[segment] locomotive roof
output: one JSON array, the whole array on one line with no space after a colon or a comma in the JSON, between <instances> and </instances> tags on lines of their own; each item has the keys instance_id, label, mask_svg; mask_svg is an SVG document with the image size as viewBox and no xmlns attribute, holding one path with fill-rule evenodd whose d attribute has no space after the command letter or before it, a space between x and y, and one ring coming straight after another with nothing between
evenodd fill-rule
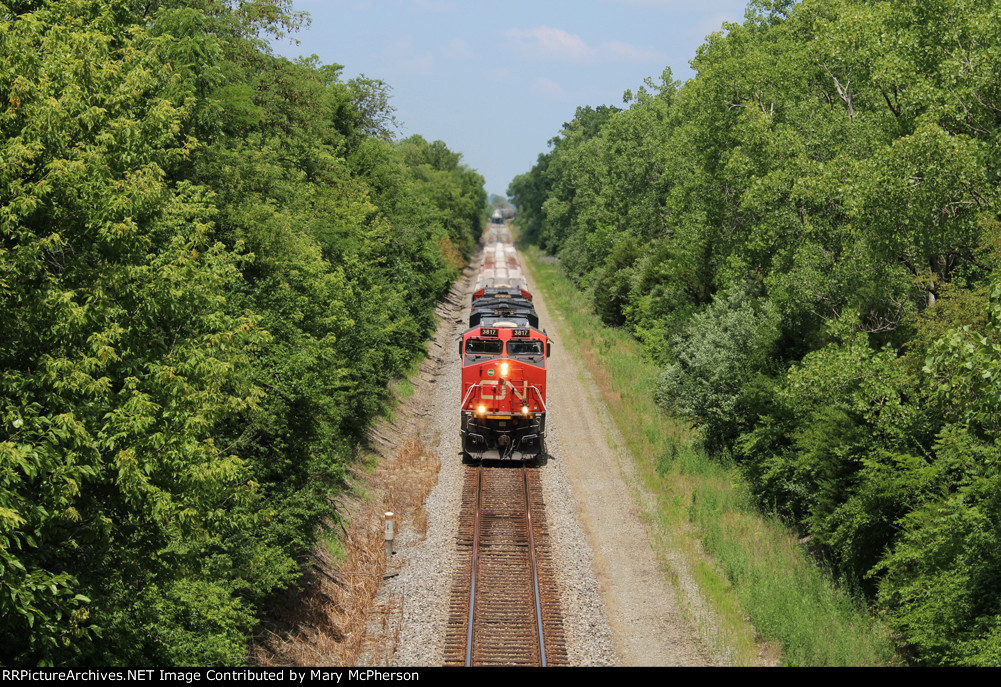
<instances>
[{"instance_id":1,"label":"locomotive roof","mask_svg":"<svg viewBox=\"0 0 1001 687\"><path fill-rule=\"evenodd\" d=\"M481 323L464 331L461 337L464 337L474 331L482 328L503 330L520 329L527 329L534 333L539 334L543 336L547 336L543 330L529 324L511 320L512 319L498 319L498 321L490 323Z\"/></svg>"}]
</instances>

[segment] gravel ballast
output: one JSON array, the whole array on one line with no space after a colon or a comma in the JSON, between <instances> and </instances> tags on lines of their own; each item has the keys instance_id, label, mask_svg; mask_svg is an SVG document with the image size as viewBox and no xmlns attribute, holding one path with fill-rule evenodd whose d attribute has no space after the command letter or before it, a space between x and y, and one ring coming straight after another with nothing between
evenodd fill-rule
<instances>
[{"instance_id":1,"label":"gravel ballast","mask_svg":"<svg viewBox=\"0 0 1001 687\"><path fill-rule=\"evenodd\" d=\"M620 467L621 450L606 432L607 415L592 406L601 403L578 372L580 366L556 343L549 365L547 446L550 457L540 468L570 663L575 666L640 665L705 665L710 664L674 603ZM438 313L442 321L430 348L434 353L425 364L408 406L421 417L419 432L424 445L435 446L441 463L437 484L426 499L422 516L408 518L427 523L423 536L412 528L397 532L396 553L379 597L383 606L393 607L396 617L379 641L393 643L392 651L378 651L379 663L400 666L440 666L443 662L443 647L452 584L462 480L458 425L461 376L457 342L466 325L474 272L468 269ZM534 292L541 325L559 341L559 322L552 322L538 292Z\"/></svg>"}]
</instances>

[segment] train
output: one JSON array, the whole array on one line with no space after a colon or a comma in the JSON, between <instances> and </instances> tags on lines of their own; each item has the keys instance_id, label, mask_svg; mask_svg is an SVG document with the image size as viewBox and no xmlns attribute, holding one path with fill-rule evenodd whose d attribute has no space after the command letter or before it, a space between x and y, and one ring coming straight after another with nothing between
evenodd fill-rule
<instances>
[{"instance_id":1,"label":"train","mask_svg":"<svg viewBox=\"0 0 1001 687\"><path fill-rule=\"evenodd\" d=\"M545 330L539 328L539 318L507 226L502 215L497 211L484 232L484 247L470 306L467 330L460 336L459 349L462 367L460 414L460 435L463 459L473 461L493 460L532 461L545 455L546 421L546 375L552 344Z\"/></svg>"}]
</instances>

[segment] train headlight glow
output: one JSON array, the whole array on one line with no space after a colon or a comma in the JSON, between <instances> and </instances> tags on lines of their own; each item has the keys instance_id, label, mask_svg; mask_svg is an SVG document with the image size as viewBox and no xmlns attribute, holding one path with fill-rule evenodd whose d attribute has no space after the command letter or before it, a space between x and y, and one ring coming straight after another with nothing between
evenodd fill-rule
<instances>
[{"instance_id":1,"label":"train headlight glow","mask_svg":"<svg viewBox=\"0 0 1001 687\"><path fill-rule=\"evenodd\" d=\"M486 412L486 406L484 405L479 405L477 409L477 412L482 415Z\"/></svg>"},{"instance_id":2,"label":"train headlight glow","mask_svg":"<svg viewBox=\"0 0 1001 687\"><path fill-rule=\"evenodd\" d=\"M527 415L529 411L529 407L526 405L524 406L522 406L521 411L523 414Z\"/></svg>"},{"instance_id":3,"label":"train headlight glow","mask_svg":"<svg viewBox=\"0 0 1001 687\"><path fill-rule=\"evenodd\" d=\"M502 377L506 377L508 375L509 371L509 367L508 363L505 362L500 364L500 373Z\"/></svg>"}]
</instances>

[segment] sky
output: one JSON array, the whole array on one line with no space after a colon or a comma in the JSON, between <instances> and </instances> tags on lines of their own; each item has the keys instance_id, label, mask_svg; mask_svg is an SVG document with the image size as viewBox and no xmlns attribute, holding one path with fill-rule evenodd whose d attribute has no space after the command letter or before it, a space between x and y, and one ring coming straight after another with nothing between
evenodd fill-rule
<instances>
[{"instance_id":1,"label":"sky","mask_svg":"<svg viewBox=\"0 0 1001 687\"><path fill-rule=\"evenodd\" d=\"M657 81L666 66L680 82L695 76L689 63L707 35L720 30L724 21L742 22L746 0L294 0L295 9L309 13L310 24L293 35L298 44L285 40L272 43L276 53L291 58L315 54L323 64L342 64L344 79L363 75L389 83L401 138L420 133L427 141L441 140L462 156L462 162L485 176L487 192L504 195L512 178L529 170L579 106L622 105L623 91L640 87L648 76Z\"/></svg>"}]
</instances>

